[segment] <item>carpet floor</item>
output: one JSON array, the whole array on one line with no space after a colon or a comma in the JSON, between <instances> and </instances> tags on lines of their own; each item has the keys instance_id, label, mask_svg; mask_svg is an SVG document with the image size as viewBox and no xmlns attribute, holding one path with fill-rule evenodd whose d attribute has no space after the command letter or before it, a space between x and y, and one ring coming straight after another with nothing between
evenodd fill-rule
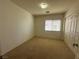
<instances>
[{"instance_id":1,"label":"carpet floor","mask_svg":"<svg viewBox=\"0 0 79 59\"><path fill-rule=\"evenodd\" d=\"M75 59L75 57L71 50L70 50L64 42L65 41L56 40L52 39L40 38L32 38L34 39L27 41L29 42L26 42L18 47L14 49L5 55L4 54L3 59Z\"/></svg>"}]
</instances>

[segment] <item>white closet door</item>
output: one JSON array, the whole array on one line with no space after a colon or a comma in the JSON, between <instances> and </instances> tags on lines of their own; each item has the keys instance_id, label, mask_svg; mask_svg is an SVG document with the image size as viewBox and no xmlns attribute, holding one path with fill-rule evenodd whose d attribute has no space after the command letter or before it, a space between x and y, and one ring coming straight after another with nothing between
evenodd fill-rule
<instances>
[{"instance_id":1,"label":"white closet door","mask_svg":"<svg viewBox=\"0 0 79 59\"><path fill-rule=\"evenodd\" d=\"M77 51L76 54L76 59L79 59L79 15L75 16L77 17L77 21L76 28L76 35L75 39L76 47L75 47Z\"/></svg>"}]
</instances>

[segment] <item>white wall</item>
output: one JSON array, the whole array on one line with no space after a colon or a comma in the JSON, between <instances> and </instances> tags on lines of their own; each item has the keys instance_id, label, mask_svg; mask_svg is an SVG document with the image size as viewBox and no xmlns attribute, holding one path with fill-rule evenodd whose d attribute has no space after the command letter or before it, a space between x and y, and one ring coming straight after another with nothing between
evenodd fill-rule
<instances>
[{"instance_id":1,"label":"white wall","mask_svg":"<svg viewBox=\"0 0 79 59\"><path fill-rule=\"evenodd\" d=\"M1 4L1 5L0 9L2 9L2 11L0 10L1 12L3 13L0 13L2 16L3 17L0 17L1 22L2 20L2 26L1 24L2 30L3 31L0 30L2 33L3 34L0 33L2 36L1 40L0 38L1 46L1 53L2 55L8 52L21 44L30 39L34 36L34 32L33 29L34 31L33 26L34 26L33 23L34 22L33 19L32 15L30 13L16 5L10 1L8 0L0 0Z\"/></svg>"},{"instance_id":2,"label":"white wall","mask_svg":"<svg viewBox=\"0 0 79 59\"><path fill-rule=\"evenodd\" d=\"M35 25L35 36L42 37L52 38L57 39L63 39L63 22L64 18L63 20L63 14L55 14L53 15L38 15L34 17ZM45 31L45 20L58 20L56 19L60 19L62 24L61 29L61 31L57 32L52 31L48 32L50 31Z\"/></svg>"}]
</instances>

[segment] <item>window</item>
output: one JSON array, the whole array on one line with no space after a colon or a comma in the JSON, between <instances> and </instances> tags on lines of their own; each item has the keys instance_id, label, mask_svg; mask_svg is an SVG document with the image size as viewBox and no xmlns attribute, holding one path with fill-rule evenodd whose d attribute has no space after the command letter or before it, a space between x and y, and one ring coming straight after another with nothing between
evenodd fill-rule
<instances>
[{"instance_id":1,"label":"window","mask_svg":"<svg viewBox=\"0 0 79 59\"><path fill-rule=\"evenodd\" d=\"M61 29L61 20L46 20L45 23L45 31L60 31Z\"/></svg>"}]
</instances>

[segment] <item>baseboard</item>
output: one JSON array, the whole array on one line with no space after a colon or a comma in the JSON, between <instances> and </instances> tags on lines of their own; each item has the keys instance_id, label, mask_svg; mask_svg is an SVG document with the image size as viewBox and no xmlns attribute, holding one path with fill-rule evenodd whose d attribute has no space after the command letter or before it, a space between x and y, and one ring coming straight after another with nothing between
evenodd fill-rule
<instances>
[{"instance_id":1,"label":"baseboard","mask_svg":"<svg viewBox=\"0 0 79 59\"><path fill-rule=\"evenodd\" d=\"M7 55L12 51L20 46L25 43L28 42L34 38L36 36L34 36L25 41L21 44L12 49L3 55L2 59L7 58L7 56L5 55Z\"/></svg>"},{"instance_id":2,"label":"baseboard","mask_svg":"<svg viewBox=\"0 0 79 59\"><path fill-rule=\"evenodd\" d=\"M54 38L46 37L38 36L34 36L34 38L40 38L47 39L51 39L55 40L64 41L63 39Z\"/></svg>"}]
</instances>

